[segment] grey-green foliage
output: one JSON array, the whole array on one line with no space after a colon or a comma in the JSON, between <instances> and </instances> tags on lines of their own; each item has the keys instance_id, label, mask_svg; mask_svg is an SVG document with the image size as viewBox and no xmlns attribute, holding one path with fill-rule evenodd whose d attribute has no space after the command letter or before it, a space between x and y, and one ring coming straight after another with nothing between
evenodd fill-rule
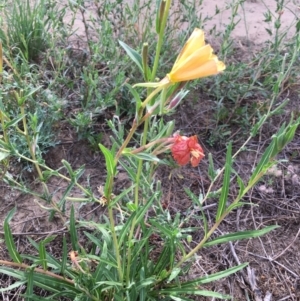
<instances>
[{"instance_id":1,"label":"grey-green foliage","mask_svg":"<svg viewBox=\"0 0 300 301\"><path fill-rule=\"evenodd\" d=\"M50 36L50 31L53 30L53 23L50 14L55 9L53 5L50 1L44 0L28 1L30 0L15 0L11 1L7 1L2 8L4 14L0 30L0 38L2 41L4 49L14 55L19 55L24 59L31 61L36 59L40 53L49 47Z\"/></svg>"}]
</instances>

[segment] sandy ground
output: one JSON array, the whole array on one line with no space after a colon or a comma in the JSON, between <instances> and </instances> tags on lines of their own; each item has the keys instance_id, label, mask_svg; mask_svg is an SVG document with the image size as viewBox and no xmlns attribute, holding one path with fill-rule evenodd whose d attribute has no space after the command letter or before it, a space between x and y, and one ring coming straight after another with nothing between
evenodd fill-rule
<instances>
[{"instance_id":1,"label":"sandy ground","mask_svg":"<svg viewBox=\"0 0 300 301\"><path fill-rule=\"evenodd\" d=\"M233 227L239 219L242 230L258 228L265 225L277 223L282 227L274 235L270 234L258 239L243 241L235 244L235 250L241 262L250 262L251 269L256 271L257 290L265 295L267 301L268 290L273 294L273 300L289 300L300 301L299 266L299 242L299 194L296 186L289 183L288 186L283 178L278 185L277 194L268 196L260 191L254 191L252 201L259 206L243 211L239 216L232 215L221 229L225 233L233 232ZM276 12L277 1L273 0L246 0L243 5L237 10L235 20L236 26L231 35L239 41L247 39L258 46L271 38L266 29L272 28L275 21L279 16L281 21L280 32L286 32L288 37L293 35L295 31L295 23L300 14L300 0L289 1L283 9ZM43 237L53 233L59 234L65 230L60 221L48 222L48 214L30 197L25 198L22 194L0 186L0 196L4 195L0 212L0 220L3 220L12 206L17 205L17 213L13 221L12 230L17 239L20 252L27 253L28 244L25 240L25 234L38 233ZM47 162L55 169L61 166L60 162L62 158L71 163L75 169L86 163L88 174L97 175L92 183L93 188L104 182L104 178L99 179L99 170L103 170L103 163L98 157L95 164L95 158L88 147L79 142L65 151L67 143L49 153ZM206 32L215 27L217 31L224 31L229 23L233 8L231 4L238 1L204 0L198 11L205 23L201 25ZM209 266L220 269L237 264L232 258L231 253L233 252L227 245L219 249L215 248L203 252L203 256L199 257L199 264L205 268ZM186 108L182 115L183 122L181 128L188 128L187 124L193 124L193 132L196 133L203 127L202 104L197 107ZM228 279L228 285L222 284L225 288L232 287L234 291L235 300L241 301L245 300L244 290L245 284L240 284L243 277L238 275ZM201 179L197 170L181 169L181 184L190 187L194 185L198 186ZM84 207L77 212L81 218L96 219L101 214L93 208ZM82 20L82 15L78 12L73 28L76 32L76 37L85 37L85 30ZM186 202L186 208L183 201L186 197L185 193L181 191L182 195L177 196L178 201L173 204L175 209L184 212L191 204ZM66 188L60 183L52 181L49 186L56 192L55 199L59 200L60 193ZM0 259L7 258L6 249L0 238ZM272 20L270 24L264 22L265 14L270 10L272 14ZM294 150L299 150L299 139L292 145ZM7 278L2 281L0 276L0 285L8 286ZM58 246L57 252L54 256L61 257L61 250ZM66 18L66 22L71 21L71 12ZM215 16L216 6L219 6L220 12ZM85 14L94 15L93 8ZM173 185L175 191L178 185L175 179ZM195 274L199 273L199 267L195 266ZM174 0L174 9L179 1ZM239 164L244 168L243 159ZM202 166L203 170L207 170L207 166ZM64 4L67 0L59 0ZM194 111L199 112L192 117ZM0 226L0 234L4 232ZM281 191L286 191L282 197ZM65 135L69 135L68 128ZM295 174L299 174L298 168ZM166 179L170 175L166 173Z\"/></svg>"},{"instance_id":2,"label":"sandy ground","mask_svg":"<svg viewBox=\"0 0 300 301\"><path fill-rule=\"evenodd\" d=\"M283 10L277 10L277 1L273 0L246 0L242 6L239 6L235 20L238 23L232 33L232 36L238 38L247 38L256 44L260 44L266 42L270 37L270 36L266 29L270 28L273 22L280 16L281 25L279 30L282 32L287 32L288 37L294 35L295 31L295 20L300 17L300 1L298 0L287 3ZM223 31L230 22L233 8L228 8L228 3L233 3L238 1L225 1L224 5L219 3L223 1L215 0L204 0L202 5L199 9L200 13L207 17L214 15L217 5L222 13L217 15L211 20L207 20L205 27L209 29L216 25L217 31ZM266 19L265 15L269 12L270 10L272 17L272 22L267 24L264 20Z\"/></svg>"},{"instance_id":3,"label":"sandy ground","mask_svg":"<svg viewBox=\"0 0 300 301\"><path fill-rule=\"evenodd\" d=\"M234 19L235 27L232 33L232 38L243 39L248 39L253 43L257 45L261 44L267 41L271 38L267 30L268 29L274 31L274 23L278 18L281 24L279 29L282 33L286 32L288 38L289 37L293 36L296 30L295 26L296 22L300 17L300 0L287 1L282 9L278 9L276 0L247 0L241 5L237 5L238 0L229 0L225 1L215 0L203 0L202 5L198 7L198 14L203 21L203 24L199 24L199 27L203 27L207 32L215 27L216 31L219 32L223 32L231 21L231 16L236 9L236 14ZM76 32L77 36L83 37L85 36L83 23L81 14L78 13L73 27ZM173 10L178 6L179 0L175 0L172 4ZM87 13L94 17L94 8L91 7L91 10ZM270 13L271 22L267 22L265 21L268 13ZM68 22L72 15L66 15L66 22ZM128 6L132 5L133 0L127 0ZM184 22L181 27L185 27ZM215 14L218 9L219 13Z\"/></svg>"}]
</instances>

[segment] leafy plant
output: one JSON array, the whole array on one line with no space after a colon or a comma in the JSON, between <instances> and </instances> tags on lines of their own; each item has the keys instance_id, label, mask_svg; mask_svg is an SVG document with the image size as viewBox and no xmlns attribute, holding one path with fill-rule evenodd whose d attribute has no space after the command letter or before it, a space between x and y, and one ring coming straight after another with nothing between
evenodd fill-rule
<instances>
[{"instance_id":1,"label":"leafy plant","mask_svg":"<svg viewBox=\"0 0 300 301\"><path fill-rule=\"evenodd\" d=\"M256 123L252 125L248 139L234 152L232 142L228 142L224 167L216 170L210 154L208 171L210 186L198 196L189 189L184 189L187 195L200 211L201 231L185 224L190 217L170 213L163 205L161 182L155 179L156 169L163 164L172 166L171 161L160 155L170 152L179 165L191 164L196 167L204 156L204 152L197 140L197 136L187 137L174 132L174 121L165 122L164 115L171 115L188 92L185 88L186 81L220 73L226 67L212 52L211 46L205 44L204 33L199 29L194 30L180 53L173 66L160 81L156 80L161 64L164 57L163 43L168 32L167 23L171 0L157 2L155 26L156 43L154 52L147 42L138 51L123 41L119 43L131 60L143 81L134 85L123 83L130 95L134 118L128 133L117 117L107 122L114 135L110 149L100 143L99 147L105 160L106 178L104 185L95 194L89 185L85 186L79 182L85 171L83 165L75 170L68 161L62 160L62 167L55 170L46 165L39 148L40 120L37 113L28 112L27 103L40 88L28 86L26 90L21 89L24 84L17 75L17 71L13 68L14 76L22 85L10 86L18 115L0 108L0 119L3 134L0 139L0 153L2 178L8 185L23 192L32 194L49 214L50 221L56 214L68 229L70 248L66 236L62 237L61 259L57 259L45 248L56 236L50 236L38 243L28 237L29 242L38 252L34 255L19 254L9 225L16 209L9 212L4 222L4 236L11 261L0 260L0 272L17 280L14 284L0 289L2 293L23 286L27 289L22 296L29 300L41 300L33 291L37 287L48 292L47 300L58 300L62 298L87 301L92 300L192 300L193 296L203 296L230 300L232 296L207 289L206 284L229 276L246 267L246 263L207 275L193 278L189 274L196 255L205 248L233 241L258 237L276 229L277 225L255 230L247 230L216 236L216 230L228 215L245 204L243 200L248 193L276 162L276 157L293 138L300 123L300 118L282 125L269 141L268 146L248 177L244 180L235 170L234 160L237 156L259 132L266 121L279 112L286 102L274 108L278 94L293 65L299 46L297 42L290 62L281 72L275 81L269 107L261 113ZM89 125L87 109L93 102L97 103L101 97L97 83L98 78L84 69L83 76L87 91L85 99L81 99L83 111L73 125L83 128ZM35 168L41 187L37 190L11 176L9 172L9 163L14 157L31 163ZM67 202L94 202L106 207L108 213L101 222L79 220L73 204L69 214L66 209ZM49 188L49 180L52 176L64 181L68 184L57 202ZM217 208L214 219L208 220L203 208L204 202L213 196L217 201ZM120 192L116 191L116 181L121 165L131 183ZM13 141L13 133L18 133L26 143L28 154L22 153ZM72 193L75 188L81 190L81 197L73 198ZM76 3L73 8L84 13L82 3ZM233 185L239 189L231 197L229 190ZM85 236L86 245L78 238L81 230ZM191 243L196 232L202 237ZM1 79L8 82L7 74L2 72ZM120 91L118 85L114 93Z\"/></svg>"},{"instance_id":2,"label":"leafy plant","mask_svg":"<svg viewBox=\"0 0 300 301\"><path fill-rule=\"evenodd\" d=\"M5 48L10 50L8 51L14 55L20 55L22 59L29 61L36 60L41 52L46 50L49 46L50 30L53 29L49 10L53 11L54 7L50 5L44 0L40 0L36 2L32 3L28 0L23 1L21 0L17 0L10 3L7 2L4 11L4 17L3 19L5 26L1 26L0 31L0 38L2 41L4 49Z\"/></svg>"}]
</instances>

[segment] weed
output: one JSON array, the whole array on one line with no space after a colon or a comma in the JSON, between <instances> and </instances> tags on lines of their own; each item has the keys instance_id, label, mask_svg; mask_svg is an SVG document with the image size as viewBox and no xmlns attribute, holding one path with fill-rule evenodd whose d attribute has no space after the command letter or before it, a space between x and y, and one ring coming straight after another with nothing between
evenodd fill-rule
<instances>
[{"instance_id":1,"label":"weed","mask_svg":"<svg viewBox=\"0 0 300 301\"><path fill-rule=\"evenodd\" d=\"M7 2L4 11L4 18L3 18L5 26L2 25L0 29L0 38L2 41L4 49L7 49L12 56L20 55L21 59L25 59L27 61L32 61L37 59L40 53L44 51L49 47L50 31L53 29L51 20L49 17L49 10L54 9L44 1L46 0L40 0L34 3L33 3L28 0L25 1L21 0L16 0L11 3Z\"/></svg>"}]
</instances>

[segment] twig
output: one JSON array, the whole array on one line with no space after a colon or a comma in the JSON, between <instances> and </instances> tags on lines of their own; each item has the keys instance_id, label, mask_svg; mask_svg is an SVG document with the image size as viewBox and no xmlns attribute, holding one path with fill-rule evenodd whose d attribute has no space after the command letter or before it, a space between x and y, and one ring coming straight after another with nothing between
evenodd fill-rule
<instances>
[{"instance_id":1,"label":"twig","mask_svg":"<svg viewBox=\"0 0 300 301\"><path fill-rule=\"evenodd\" d=\"M276 256L272 258L270 258L271 262L273 260L279 259L278 258L284 254L293 244L296 240L300 233L300 227L298 231L298 232L293 240L281 253Z\"/></svg>"},{"instance_id":2,"label":"twig","mask_svg":"<svg viewBox=\"0 0 300 301\"><path fill-rule=\"evenodd\" d=\"M293 276L297 278L297 279L300 278L300 275L299 275L294 272L290 270L285 266L281 264L277 261L276 260L272 260L272 258L259 255L255 254L251 252L247 251L247 253L253 256L255 256L269 261L273 262L277 264L293 275Z\"/></svg>"},{"instance_id":3,"label":"twig","mask_svg":"<svg viewBox=\"0 0 300 301\"><path fill-rule=\"evenodd\" d=\"M52 272L48 271L38 268L33 268L34 271L38 273L47 275L60 280L67 282L72 285L74 285L74 282L71 280L62 276L56 274ZM7 261L3 260L0 260L0 265L8 266L25 269L31 269L31 266L25 264L12 262Z\"/></svg>"},{"instance_id":4,"label":"twig","mask_svg":"<svg viewBox=\"0 0 300 301\"><path fill-rule=\"evenodd\" d=\"M245 282L247 282L250 286L253 293L256 301L262 301L261 295L262 296L261 290L257 287L254 271L255 270L251 269L248 265L247 270L247 272L248 276L243 270L239 271L242 273L242 281L245 286ZM233 256L237 264L240 265L241 263L236 253L232 242L229 242L230 249ZM246 293L248 292L246 291L245 291Z\"/></svg>"}]
</instances>

